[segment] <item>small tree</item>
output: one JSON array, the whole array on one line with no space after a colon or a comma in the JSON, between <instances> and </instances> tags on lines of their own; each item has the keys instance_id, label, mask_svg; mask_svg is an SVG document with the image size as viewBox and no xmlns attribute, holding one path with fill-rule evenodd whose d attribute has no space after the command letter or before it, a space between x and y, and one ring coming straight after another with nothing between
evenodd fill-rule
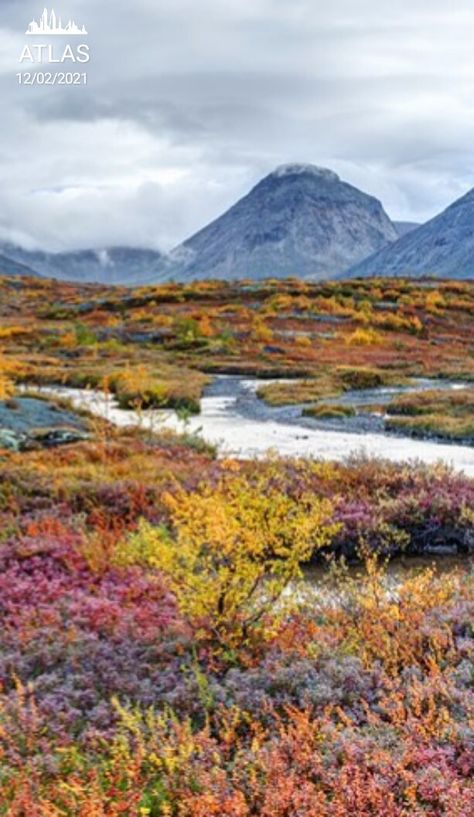
<instances>
[{"instance_id":1,"label":"small tree","mask_svg":"<svg viewBox=\"0 0 474 817\"><path fill-rule=\"evenodd\" d=\"M288 583L301 575L301 563L308 561L314 552L328 544L339 527L331 522L332 503L308 493L295 500L279 488L272 485L271 476L260 476L250 479L243 476L226 475L216 487L204 486L192 494L180 489L174 495L166 494L165 501L170 513L171 528L155 527L143 521L137 533L132 535L119 554L122 563L142 562L160 570L165 574L182 613L195 624L203 625L223 644L230 646L242 642L262 621L266 614L272 611Z\"/></svg>"},{"instance_id":2,"label":"small tree","mask_svg":"<svg viewBox=\"0 0 474 817\"><path fill-rule=\"evenodd\" d=\"M10 376L15 369L14 365L9 364L0 350L0 401L9 398L14 393L15 389L14 384Z\"/></svg>"},{"instance_id":3,"label":"small tree","mask_svg":"<svg viewBox=\"0 0 474 817\"><path fill-rule=\"evenodd\" d=\"M187 318L180 318L176 323L176 328L175 328L177 340L184 346L193 345L202 338L199 322L193 318L185 317Z\"/></svg>"},{"instance_id":4,"label":"small tree","mask_svg":"<svg viewBox=\"0 0 474 817\"><path fill-rule=\"evenodd\" d=\"M259 343L268 343L272 341L274 336L272 330L265 322L261 317L257 316L253 321L252 326L252 340L253 340Z\"/></svg>"},{"instance_id":5,"label":"small tree","mask_svg":"<svg viewBox=\"0 0 474 817\"><path fill-rule=\"evenodd\" d=\"M441 293L437 290L433 290L427 293L425 303L425 307L428 312L435 314L441 310L446 307L446 303L445 299Z\"/></svg>"},{"instance_id":6,"label":"small tree","mask_svg":"<svg viewBox=\"0 0 474 817\"><path fill-rule=\"evenodd\" d=\"M4 400L11 396L14 392L14 385L0 370L0 400Z\"/></svg>"},{"instance_id":7,"label":"small tree","mask_svg":"<svg viewBox=\"0 0 474 817\"><path fill-rule=\"evenodd\" d=\"M369 328L358 328L350 335L346 337L346 343L351 346L353 345L366 346L377 345L383 343L383 336L379 334L376 330Z\"/></svg>"}]
</instances>

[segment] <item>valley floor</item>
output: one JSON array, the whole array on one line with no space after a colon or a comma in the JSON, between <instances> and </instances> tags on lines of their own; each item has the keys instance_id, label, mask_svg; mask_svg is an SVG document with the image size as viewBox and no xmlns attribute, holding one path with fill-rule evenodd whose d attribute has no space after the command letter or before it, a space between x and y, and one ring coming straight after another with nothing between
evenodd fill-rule
<instances>
[{"instance_id":1,"label":"valley floor","mask_svg":"<svg viewBox=\"0 0 474 817\"><path fill-rule=\"evenodd\" d=\"M0 455L0 814L9 817L463 817L474 815L474 581L474 483L466 469L357 455L336 461L272 455L246 458L220 453L197 433L203 390L223 388L208 379L214 372L299 377L298 381L262 384L260 399L252 385L251 402L255 413L298 411L310 407L318 416L374 389L389 389L398 417L433 417L433 405L412 378L438 377L438 386L462 385L467 398L442 401L444 429L463 428L471 412L473 285L438 283L423 287L400 281L319 285L281 284L152 288L125 294L120 291L3 278L1 285L0 416L11 422ZM89 387L111 396L131 425L118 425L38 395L25 397L21 388L35 384L64 388ZM180 412L175 429L146 424L149 408ZM330 435L325 422L345 422L343 417L307 418L303 431ZM412 568L393 571L388 562L400 558ZM471 455L473 447L451 444L446 449ZM30 413L41 421L33 434ZM55 429L75 436L54 438Z\"/></svg>"}]
</instances>

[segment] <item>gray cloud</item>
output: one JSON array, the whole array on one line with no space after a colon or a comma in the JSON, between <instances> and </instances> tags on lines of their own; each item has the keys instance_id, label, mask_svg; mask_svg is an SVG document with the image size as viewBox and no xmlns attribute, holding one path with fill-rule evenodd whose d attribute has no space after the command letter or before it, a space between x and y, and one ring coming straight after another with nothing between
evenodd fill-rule
<instances>
[{"instance_id":1,"label":"gray cloud","mask_svg":"<svg viewBox=\"0 0 474 817\"><path fill-rule=\"evenodd\" d=\"M124 243L169 248L222 212L275 165L292 160L332 166L344 179L381 198L391 216L415 221L428 219L473 185L474 141L472 43L474 31L474 9L471 0L460 0L450 9L440 0L402 0L397 5L381 0L334 0L330 3L309 0L151 0L101 0L58 0L55 11L87 25L92 56L87 88L18 88L15 78L27 23L42 12L41 2L2 0L0 11L0 235L53 249Z\"/></svg>"}]
</instances>

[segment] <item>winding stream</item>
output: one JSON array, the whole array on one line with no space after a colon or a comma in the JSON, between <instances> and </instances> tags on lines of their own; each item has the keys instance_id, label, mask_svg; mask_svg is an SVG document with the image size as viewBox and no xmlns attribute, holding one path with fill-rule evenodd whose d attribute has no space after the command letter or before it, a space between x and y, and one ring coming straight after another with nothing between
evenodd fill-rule
<instances>
[{"instance_id":1,"label":"winding stream","mask_svg":"<svg viewBox=\"0 0 474 817\"><path fill-rule=\"evenodd\" d=\"M259 379L231 376L217 376L207 389L201 403L201 414L190 418L188 425L188 431L199 433L208 441L218 445L221 455L235 455L246 459L262 457L271 450L285 456L309 456L320 459L341 461L352 455L384 458L394 461L418 460L425 463L443 462L468 475L474 476L474 448L466 446L385 434L381 418L373 415L368 419L354 417L347 420L320 421L300 416L302 406L271 407L258 398L256 392L263 382ZM119 426L140 426L155 430L163 427L182 431L184 426L173 411L149 410L141 412L120 409L113 397L105 397L102 392L61 387L42 388L43 393L69 398L75 407L85 409ZM393 395L407 389L375 389L345 395L344 399L355 402L378 403L388 402ZM433 381L418 381L416 388L433 388ZM460 388L461 384L437 383L435 388Z\"/></svg>"}]
</instances>

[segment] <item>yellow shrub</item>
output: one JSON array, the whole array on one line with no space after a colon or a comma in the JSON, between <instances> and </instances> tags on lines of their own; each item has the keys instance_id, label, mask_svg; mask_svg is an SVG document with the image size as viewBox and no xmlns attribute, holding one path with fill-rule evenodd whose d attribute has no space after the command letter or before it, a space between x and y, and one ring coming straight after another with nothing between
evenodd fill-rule
<instances>
[{"instance_id":1,"label":"yellow shrub","mask_svg":"<svg viewBox=\"0 0 474 817\"><path fill-rule=\"evenodd\" d=\"M354 303L353 299L343 299L342 303L333 296L327 297L321 297L316 298L313 303L313 310L320 313L326 313L331 315L340 316L352 317L354 313Z\"/></svg>"},{"instance_id":2,"label":"yellow shrub","mask_svg":"<svg viewBox=\"0 0 474 817\"><path fill-rule=\"evenodd\" d=\"M387 593L387 560L380 560L377 556L362 549L366 572L363 578L351 579L344 566L338 566L335 572L342 570L338 578L344 598L344 605L336 612L341 634L344 634L345 649L355 654L368 666L372 666L374 661L380 661L389 675L397 676L402 668L408 666L419 666L432 669L435 657L442 664L452 646L452 635L448 626L441 621L427 633L423 629L422 624L428 611L445 604L454 597L460 584L460 577L456 570L439 578L433 568L427 568L420 573L405 579L398 585L396 594ZM386 528L387 541L401 534ZM403 536L400 542L403 546Z\"/></svg>"},{"instance_id":3,"label":"yellow shrub","mask_svg":"<svg viewBox=\"0 0 474 817\"><path fill-rule=\"evenodd\" d=\"M214 333L213 327L211 322L209 316L205 314L198 321L199 332L202 337L207 338L212 337Z\"/></svg>"},{"instance_id":4,"label":"yellow shrub","mask_svg":"<svg viewBox=\"0 0 474 817\"><path fill-rule=\"evenodd\" d=\"M215 488L204 486L192 494L178 488L175 495L167 494L165 499L171 518L171 531L142 522L138 532L121 546L117 558L121 564L144 563L163 572L183 614L193 622L206 622L206 626L221 643L232 645L246 637L253 628L261 624L262 617L273 610L287 584L300 575L300 564L309 559L314 551L329 544L338 527L330 521L332 507L329 501L307 494L295 500L272 485L271 476L260 476L250 481L247 477L230 475L223 478Z\"/></svg>"},{"instance_id":5,"label":"yellow shrub","mask_svg":"<svg viewBox=\"0 0 474 817\"><path fill-rule=\"evenodd\" d=\"M312 343L310 338L308 336L304 335L298 335L295 339L295 345L296 345L303 348L307 348L311 347Z\"/></svg>"},{"instance_id":6,"label":"yellow shrub","mask_svg":"<svg viewBox=\"0 0 474 817\"><path fill-rule=\"evenodd\" d=\"M10 376L13 375L17 368L14 364L9 362L0 352L0 399L6 399L12 395L14 391L14 384Z\"/></svg>"},{"instance_id":7,"label":"yellow shrub","mask_svg":"<svg viewBox=\"0 0 474 817\"><path fill-rule=\"evenodd\" d=\"M445 299L441 293L437 290L434 290L426 294L425 306L427 311L432 313L442 309L446 307L446 303Z\"/></svg>"},{"instance_id":8,"label":"yellow shrub","mask_svg":"<svg viewBox=\"0 0 474 817\"><path fill-rule=\"evenodd\" d=\"M159 327L168 328L173 325L173 317L164 313L160 313L152 316L152 321L155 326Z\"/></svg>"},{"instance_id":9,"label":"yellow shrub","mask_svg":"<svg viewBox=\"0 0 474 817\"><path fill-rule=\"evenodd\" d=\"M375 330L368 328L359 328L346 338L346 343L349 345L378 345L383 341L383 337Z\"/></svg>"},{"instance_id":10,"label":"yellow shrub","mask_svg":"<svg viewBox=\"0 0 474 817\"><path fill-rule=\"evenodd\" d=\"M260 318L256 318L253 322L252 329L252 339L255 341L265 343L271 342L273 339L273 333L270 327Z\"/></svg>"},{"instance_id":11,"label":"yellow shrub","mask_svg":"<svg viewBox=\"0 0 474 817\"><path fill-rule=\"evenodd\" d=\"M75 348L76 344L76 337L74 332L70 331L64 333L60 336L58 341L58 345L63 348L70 349Z\"/></svg>"},{"instance_id":12,"label":"yellow shrub","mask_svg":"<svg viewBox=\"0 0 474 817\"><path fill-rule=\"evenodd\" d=\"M6 399L12 395L14 391L14 385L11 380L10 380L1 373L0 374L0 399L2 400Z\"/></svg>"},{"instance_id":13,"label":"yellow shrub","mask_svg":"<svg viewBox=\"0 0 474 817\"><path fill-rule=\"evenodd\" d=\"M31 327L28 329L22 326L10 326L6 327L0 327L0 340L11 340L18 336L27 335L32 331Z\"/></svg>"},{"instance_id":14,"label":"yellow shrub","mask_svg":"<svg viewBox=\"0 0 474 817\"><path fill-rule=\"evenodd\" d=\"M357 312L355 316L362 324L368 325L372 319L373 315L373 308L372 304L368 301L364 299L358 306Z\"/></svg>"}]
</instances>

